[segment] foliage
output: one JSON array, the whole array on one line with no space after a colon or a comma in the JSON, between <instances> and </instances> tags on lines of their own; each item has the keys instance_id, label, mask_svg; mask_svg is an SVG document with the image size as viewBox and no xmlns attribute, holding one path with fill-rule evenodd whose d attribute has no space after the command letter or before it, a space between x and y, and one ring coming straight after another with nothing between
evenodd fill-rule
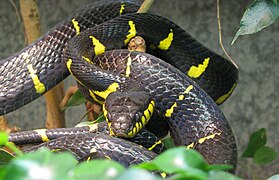
<instances>
[{"instance_id":1,"label":"foliage","mask_svg":"<svg viewBox=\"0 0 279 180\"><path fill-rule=\"evenodd\" d=\"M242 155L242 157L250 157L252 158L256 151L261 147L265 145L267 140L266 135L266 129L264 128L261 129L251 134L250 137L249 142L245 150Z\"/></svg>"},{"instance_id":2,"label":"foliage","mask_svg":"<svg viewBox=\"0 0 279 180\"><path fill-rule=\"evenodd\" d=\"M278 180L279 178L279 174L275 175L274 175L267 179L268 180Z\"/></svg>"},{"instance_id":3,"label":"foliage","mask_svg":"<svg viewBox=\"0 0 279 180\"><path fill-rule=\"evenodd\" d=\"M253 157L253 161L258 164L265 164L271 162L277 158L277 153L271 148L267 146L262 146L264 147L259 148L255 153Z\"/></svg>"},{"instance_id":4,"label":"foliage","mask_svg":"<svg viewBox=\"0 0 279 180\"><path fill-rule=\"evenodd\" d=\"M266 164L271 162L277 158L277 154L274 150L267 146L265 146L267 142L266 131L267 130L263 128L251 134L248 145L242 155L242 157L251 158L253 158L253 162L259 164Z\"/></svg>"},{"instance_id":5,"label":"foliage","mask_svg":"<svg viewBox=\"0 0 279 180\"><path fill-rule=\"evenodd\" d=\"M129 179L133 176L133 179L147 179L154 180L161 179L167 174L172 174L165 177L167 180L190 179L228 179L235 180L239 178L225 171L232 167L228 165L209 165L201 155L194 150L188 150L184 147L178 147L176 148L172 148L159 155L152 161L148 162L144 162L140 164L131 166L127 169L117 162L106 160L95 160L86 162L78 163L72 154L66 152L57 154L45 149L40 150L34 153L24 154L17 157L16 158L5 151L0 152L0 179L74 179L112 179L116 180ZM263 128L251 134L247 147L241 157L253 158L254 162L262 165L270 162L277 157L277 153L272 149L266 145L267 140L266 135L266 129ZM0 137L1 146L5 145L14 146L8 142L7 134L1 132ZM271 180L276 179L279 175L274 175L268 179Z\"/></svg>"},{"instance_id":6,"label":"foliage","mask_svg":"<svg viewBox=\"0 0 279 180\"><path fill-rule=\"evenodd\" d=\"M220 170L228 169L230 167L224 165L216 166L208 165L207 163L200 154L193 150L187 150L183 147L171 149L163 153L151 162L146 162L126 168L116 162L108 160L94 160L78 164L73 155L66 152L57 154L45 149L40 150L34 153L26 154L17 158L14 158L7 164L0 169L0 179L59 179L116 179L114 180L123 179L129 179L133 176L133 179L148 179L152 180L163 179L158 174L156 175L145 170L149 170L165 172L174 174L166 179L224 179L240 179L229 173Z\"/></svg>"},{"instance_id":7,"label":"foliage","mask_svg":"<svg viewBox=\"0 0 279 180\"><path fill-rule=\"evenodd\" d=\"M129 179L133 176L133 179L148 179L153 180L162 179L160 175L165 176L165 173L172 174L171 176L167 176L166 179L172 180L181 179L228 179L237 180L239 178L222 170L227 170L232 167L228 165L209 165L200 154L193 150L188 150L184 147L179 147L177 148L173 148L166 151L158 156L152 161L143 163L126 168L117 162L106 160L94 160L86 162L78 163L72 154L65 152L57 154L45 149L42 149L33 153L24 154L15 158L7 153L0 153L0 157L2 166L0 168L0 179L62 179L104 179L112 179L116 180ZM3 133L0 137L2 144L7 144L7 139Z\"/></svg>"},{"instance_id":8,"label":"foliage","mask_svg":"<svg viewBox=\"0 0 279 180\"><path fill-rule=\"evenodd\" d=\"M65 107L64 110L69 107L76 106L83 104L87 101L83 96L79 90L77 90L70 98Z\"/></svg>"},{"instance_id":9,"label":"foliage","mask_svg":"<svg viewBox=\"0 0 279 180\"><path fill-rule=\"evenodd\" d=\"M8 141L8 134L4 132L0 132L0 147L3 146L5 146L10 149L14 152L19 155L22 155L22 153L16 146L9 142ZM1 153L4 154L4 152Z\"/></svg>"},{"instance_id":10,"label":"foliage","mask_svg":"<svg viewBox=\"0 0 279 180\"><path fill-rule=\"evenodd\" d=\"M244 13L242 18L240 22L240 27L233 39L232 43L230 44L233 44L237 38L241 35L250 34L255 33L272 24L279 18L279 5L277 0L256 0L251 4L249 5Z\"/></svg>"}]
</instances>

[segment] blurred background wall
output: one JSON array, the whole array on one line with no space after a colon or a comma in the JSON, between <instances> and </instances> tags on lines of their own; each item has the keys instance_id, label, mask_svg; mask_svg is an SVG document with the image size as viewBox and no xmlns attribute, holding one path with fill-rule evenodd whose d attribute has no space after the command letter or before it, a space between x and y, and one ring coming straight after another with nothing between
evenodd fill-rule
<instances>
[{"instance_id":1,"label":"blurred background wall","mask_svg":"<svg viewBox=\"0 0 279 180\"><path fill-rule=\"evenodd\" d=\"M223 0L220 5L222 27L223 43L228 52L239 66L239 82L237 87L230 99L220 107L229 121L234 131L237 141L240 155L243 151L251 133L263 127L267 128L268 136L268 145L275 149L279 152L279 142L278 133L279 125L278 121L279 113L279 97L277 88L279 83L279 61L278 63L279 51L277 50L279 39L279 24L278 22L271 26L256 34L247 36L240 37L233 46L230 45L231 41L239 26L239 22L245 9L252 1L239 0L235 1ZM198 0L194 1L190 0L156 0L152 8L153 12L168 18L175 22L190 34L205 45L219 54L224 55L218 43L218 31L216 13L216 1L212 0L208 1ZM9 0L0 2L0 59L6 57L18 51L24 47L24 31L22 22L18 19L15 9ZM53 26L79 9L85 6L93 0L48 0L46 1L38 0L42 28L42 32L46 32ZM33 102L7 115L9 124L19 126L23 129L43 128L46 116L44 98L39 98ZM265 166L253 165L250 160L239 160L238 173L241 177L251 179L251 170L258 178L266 178L274 174L279 173L279 160ZM68 127L74 126L85 112L85 107L67 109L66 114L66 121ZM75 83L72 78L67 78L66 83L66 88ZM19 5L18 1L14 0L15 5L19 10ZM248 170L246 166L250 167Z\"/></svg>"}]
</instances>

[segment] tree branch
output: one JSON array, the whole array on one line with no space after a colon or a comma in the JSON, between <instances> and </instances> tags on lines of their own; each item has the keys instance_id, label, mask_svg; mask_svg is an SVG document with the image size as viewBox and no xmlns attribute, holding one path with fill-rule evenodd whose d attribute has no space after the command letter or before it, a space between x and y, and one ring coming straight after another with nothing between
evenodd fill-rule
<instances>
[{"instance_id":1,"label":"tree branch","mask_svg":"<svg viewBox=\"0 0 279 180\"><path fill-rule=\"evenodd\" d=\"M52 128L65 127L65 125L64 112L61 111L59 105L64 95L63 84L61 83L55 87L44 95L46 101L47 109L46 127L48 128ZM20 8L25 28L25 32L27 39L28 44L32 43L34 41L41 36L41 29L40 24L38 7L36 1L37 0L20 0Z\"/></svg>"},{"instance_id":2,"label":"tree branch","mask_svg":"<svg viewBox=\"0 0 279 180\"><path fill-rule=\"evenodd\" d=\"M138 13L147 13L154 1L155 0L145 0L142 4L141 6L137 12Z\"/></svg>"}]
</instances>

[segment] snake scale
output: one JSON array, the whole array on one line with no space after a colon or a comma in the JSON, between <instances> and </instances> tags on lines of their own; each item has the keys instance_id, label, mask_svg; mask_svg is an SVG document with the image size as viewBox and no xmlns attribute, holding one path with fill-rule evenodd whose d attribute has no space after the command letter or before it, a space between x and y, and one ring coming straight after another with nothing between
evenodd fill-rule
<instances>
[{"instance_id":1,"label":"snake scale","mask_svg":"<svg viewBox=\"0 0 279 180\"><path fill-rule=\"evenodd\" d=\"M129 91L136 86L141 90L149 93L154 100L156 109L164 115L169 126L170 133L176 145L184 145L188 148L193 148L200 152L210 164L229 164L236 165L237 151L234 135L228 122L217 105L222 103L230 96L236 85L238 77L238 71L232 63L211 51L193 38L182 29L172 22L162 17L152 14L138 14L134 13L139 7L132 1L115 1L97 2L78 12L49 31L39 39L16 54L0 61L0 114L6 114L32 101L37 98L67 77L70 73L76 78L85 96L90 100L102 102L112 93L119 91ZM74 154L94 153L90 155L84 155L81 159L101 157L108 157L121 162L126 165L152 159L157 155L131 142L106 135L82 133L64 136L42 144L35 148L46 146L52 149L62 149L70 151ZM126 46L130 39L137 35L144 38L147 45L147 53L137 52L131 52L127 50L116 50ZM97 154L101 151L107 151L102 154ZM74 142L78 145L73 147ZM119 156L124 159L119 160Z\"/></svg>"}]
</instances>

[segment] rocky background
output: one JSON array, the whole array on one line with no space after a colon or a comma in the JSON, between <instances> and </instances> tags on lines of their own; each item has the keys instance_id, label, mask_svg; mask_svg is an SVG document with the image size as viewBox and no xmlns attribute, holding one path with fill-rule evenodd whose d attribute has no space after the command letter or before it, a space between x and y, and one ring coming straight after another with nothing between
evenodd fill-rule
<instances>
[{"instance_id":1,"label":"rocky background","mask_svg":"<svg viewBox=\"0 0 279 180\"><path fill-rule=\"evenodd\" d=\"M273 25L256 34L247 36L240 37L233 46L230 45L231 41L239 26L239 22L245 9L252 1L239 0L235 1L225 0L221 1L220 8L222 27L223 43L228 52L239 66L239 83L231 98L220 107L230 122L236 137L240 155L244 149L252 132L261 128L267 128L268 136L268 145L279 152L279 142L278 133L279 125L278 121L279 113L279 97L277 88L279 83L279 61L278 63L279 51L275 49L278 47L279 33L279 22ZM216 1L188 0L157 0L152 7L153 12L168 18L176 23L198 40L219 54L224 55L218 43L218 31L216 13ZM6 57L18 51L24 47L24 31L22 22L20 22L14 7L9 1L0 1L0 59ZM85 6L93 0L49 0L47 1L38 1L42 28L42 32L46 32L56 24L77 10ZM40 98L20 109L7 115L9 124L19 126L23 129L43 128L46 114L44 99ZM240 159L237 173L242 177L248 179L252 179L251 172L260 179L264 179L274 174L279 173L279 160L265 166L253 165L251 161ZM84 107L72 108L67 110L66 115L67 126L71 127L75 125L85 111ZM75 83L71 77L66 80L66 87ZM14 0L16 6L19 10L19 3Z\"/></svg>"}]
</instances>

